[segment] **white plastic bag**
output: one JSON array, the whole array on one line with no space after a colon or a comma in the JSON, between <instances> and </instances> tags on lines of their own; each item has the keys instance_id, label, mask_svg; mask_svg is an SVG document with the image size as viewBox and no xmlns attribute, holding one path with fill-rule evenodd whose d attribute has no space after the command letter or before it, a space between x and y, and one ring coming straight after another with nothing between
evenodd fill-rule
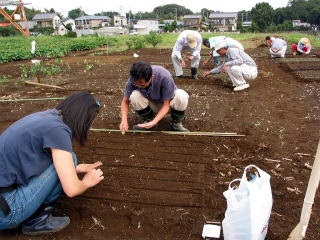
<instances>
[{"instance_id":1,"label":"white plastic bag","mask_svg":"<svg viewBox=\"0 0 320 240\"><path fill-rule=\"evenodd\" d=\"M268 225L271 212L273 200L272 199L272 195L270 183L270 175L254 165L250 165L245 168L242 178L233 180L229 185L228 190L223 193L227 201L227 209L225 213L225 217L222 222L223 234L225 240L264 240L267 233ZM254 169L255 173L252 180L247 180L247 173L249 169ZM235 189L231 188L231 184L238 181L240 181L239 188Z\"/></svg>"}]
</instances>

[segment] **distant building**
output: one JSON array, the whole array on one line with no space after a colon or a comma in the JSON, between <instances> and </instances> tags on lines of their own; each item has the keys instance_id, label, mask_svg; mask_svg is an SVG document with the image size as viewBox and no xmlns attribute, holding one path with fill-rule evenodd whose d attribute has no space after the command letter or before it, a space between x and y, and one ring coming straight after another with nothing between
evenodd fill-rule
<instances>
[{"instance_id":1,"label":"distant building","mask_svg":"<svg viewBox=\"0 0 320 240\"><path fill-rule=\"evenodd\" d=\"M150 34L148 33L152 31L156 32L159 32L159 24L158 20L139 20L138 19L137 24L134 25L133 28L137 34L143 35Z\"/></svg>"},{"instance_id":2,"label":"distant building","mask_svg":"<svg viewBox=\"0 0 320 240\"><path fill-rule=\"evenodd\" d=\"M96 33L100 36L112 36L127 35L128 33L128 32L127 28L119 27L102 27L104 28L100 28L96 30L95 29L95 34Z\"/></svg>"},{"instance_id":3,"label":"distant building","mask_svg":"<svg viewBox=\"0 0 320 240\"><path fill-rule=\"evenodd\" d=\"M32 19L32 21L36 22L36 26L42 28L46 28L46 27L55 29L60 25L61 21L60 17L55 13L39 13L41 14L36 14Z\"/></svg>"},{"instance_id":4,"label":"distant building","mask_svg":"<svg viewBox=\"0 0 320 240\"><path fill-rule=\"evenodd\" d=\"M128 26L127 18L125 16L117 15L115 16L114 17L114 26L117 27L124 27Z\"/></svg>"},{"instance_id":5,"label":"distant building","mask_svg":"<svg viewBox=\"0 0 320 240\"><path fill-rule=\"evenodd\" d=\"M296 28L302 27L306 28L311 27L310 23L302 22L300 21L302 20L292 20L293 27Z\"/></svg>"},{"instance_id":6,"label":"distant building","mask_svg":"<svg viewBox=\"0 0 320 240\"><path fill-rule=\"evenodd\" d=\"M223 31L221 32L230 31L228 32L236 31L237 29L237 20L238 16L236 12L226 12L222 13L210 13L209 18L209 20L210 24L214 26L217 31Z\"/></svg>"},{"instance_id":7,"label":"distant building","mask_svg":"<svg viewBox=\"0 0 320 240\"><path fill-rule=\"evenodd\" d=\"M251 27L252 23L252 21L246 21L242 22L242 27Z\"/></svg>"},{"instance_id":8,"label":"distant building","mask_svg":"<svg viewBox=\"0 0 320 240\"><path fill-rule=\"evenodd\" d=\"M202 18L202 16L200 15L185 15L183 18L183 24L186 28L190 29L197 30L199 31L201 26Z\"/></svg>"},{"instance_id":9,"label":"distant building","mask_svg":"<svg viewBox=\"0 0 320 240\"><path fill-rule=\"evenodd\" d=\"M27 22L29 29L33 29L35 25L36 27L37 23L38 22L33 21L29 21ZM21 29L26 29L25 22L21 21L17 23L23 28Z\"/></svg>"},{"instance_id":10,"label":"distant building","mask_svg":"<svg viewBox=\"0 0 320 240\"><path fill-rule=\"evenodd\" d=\"M106 26L107 26L110 24L111 18L107 16L82 16L75 19L75 23L76 29L85 29L100 28Z\"/></svg>"}]
</instances>

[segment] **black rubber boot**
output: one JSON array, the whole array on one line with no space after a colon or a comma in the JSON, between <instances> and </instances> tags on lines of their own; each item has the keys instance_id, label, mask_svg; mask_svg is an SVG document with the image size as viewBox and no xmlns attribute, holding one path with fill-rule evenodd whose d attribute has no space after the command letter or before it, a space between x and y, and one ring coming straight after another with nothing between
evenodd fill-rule
<instances>
[{"instance_id":1,"label":"black rubber boot","mask_svg":"<svg viewBox=\"0 0 320 240\"><path fill-rule=\"evenodd\" d=\"M170 127L172 131L187 132L189 132L189 130L184 127L182 123L182 122L184 118L184 111L179 111L172 109L171 110L171 115L172 121L171 119Z\"/></svg>"},{"instance_id":2,"label":"black rubber boot","mask_svg":"<svg viewBox=\"0 0 320 240\"><path fill-rule=\"evenodd\" d=\"M197 73L198 69L196 68L191 68L191 73L192 77L191 75L192 79L198 80Z\"/></svg>"},{"instance_id":3,"label":"black rubber boot","mask_svg":"<svg viewBox=\"0 0 320 240\"><path fill-rule=\"evenodd\" d=\"M151 109L149 105L147 108L137 111L138 115L142 118L143 122L144 123L149 122L153 120L155 116L155 114L152 109ZM139 125L134 125L133 128L133 130L140 130L142 131L147 130L151 130L149 129L144 128L137 126Z\"/></svg>"},{"instance_id":4,"label":"black rubber boot","mask_svg":"<svg viewBox=\"0 0 320 240\"><path fill-rule=\"evenodd\" d=\"M68 226L70 222L70 218L67 216L60 217L56 217L52 216L53 207L48 206L44 209L40 209L22 224L22 233L26 234L27 235L36 235L56 232L61 230Z\"/></svg>"}]
</instances>

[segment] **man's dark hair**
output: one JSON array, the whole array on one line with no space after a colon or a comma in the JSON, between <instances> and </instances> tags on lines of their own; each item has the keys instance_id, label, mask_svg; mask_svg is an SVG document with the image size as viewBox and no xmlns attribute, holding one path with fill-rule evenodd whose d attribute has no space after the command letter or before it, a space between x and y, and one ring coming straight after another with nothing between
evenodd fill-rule
<instances>
[{"instance_id":1,"label":"man's dark hair","mask_svg":"<svg viewBox=\"0 0 320 240\"><path fill-rule=\"evenodd\" d=\"M207 46L205 45L209 44L209 39L205 38L203 38L203 45Z\"/></svg>"},{"instance_id":2,"label":"man's dark hair","mask_svg":"<svg viewBox=\"0 0 320 240\"><path fill-rule=\"evenodd\" d=\"M140 61L133 64L130 70L130 74L131 80L135 81L137 80L144 79L145 82L147 82L151 79L152 75L152 68L150 64L145 62Z\"/></svg>"},{"instance_id":3,"label":"man's dark hair","mask_svg":"<svg viewBox=\"0 0 320 240\"><path fill-rule=\"evenodd\" d=\"M272 38L270 36L266 36L265 40L270 40Z\"/></svg>"},{"instance_id":4,"label":"man's dark hair","mask_svg":"<svg viewBox=\"0 0 320 240\"><path fill-rule=\"evenodd\" d=\"M99 111L100 104L94 98L90 93L85 91L83 91L74 93L62 101L56 108L56 109L60 111L62 118L66 125L68 125L72 131L73 138L79 141L80 145L83 145L87 138L88 131Z\"/></svg>"}]
</instances>

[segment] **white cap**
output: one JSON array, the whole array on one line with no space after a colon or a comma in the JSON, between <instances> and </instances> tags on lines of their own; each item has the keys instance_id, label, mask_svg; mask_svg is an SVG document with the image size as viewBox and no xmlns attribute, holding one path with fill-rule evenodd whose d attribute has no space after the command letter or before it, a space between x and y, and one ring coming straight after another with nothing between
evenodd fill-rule
<instances>
[{"instance_id":1,"label":"white cap","mask_svg":"<svg viewBox=\"0 0 320 240\"><path fill-rule=\"evenodd\" d=\"M215 45L215 51L217 51L223 48L229 47L228 46L226 42L227 41L222 40L224 41L217 42Z\"/></svg>"},{"instance_id":2,"label":"white cap","mask_svg":"<svg viewBox=\"0 0 320 240\"><path fill-rule=\"evenodd\" d=\"M188 46L191 48L195 48L197 45L197 41L196 37L192 34L188 34L186 38L188 43Z\"/></svg>"}]
</instances>

